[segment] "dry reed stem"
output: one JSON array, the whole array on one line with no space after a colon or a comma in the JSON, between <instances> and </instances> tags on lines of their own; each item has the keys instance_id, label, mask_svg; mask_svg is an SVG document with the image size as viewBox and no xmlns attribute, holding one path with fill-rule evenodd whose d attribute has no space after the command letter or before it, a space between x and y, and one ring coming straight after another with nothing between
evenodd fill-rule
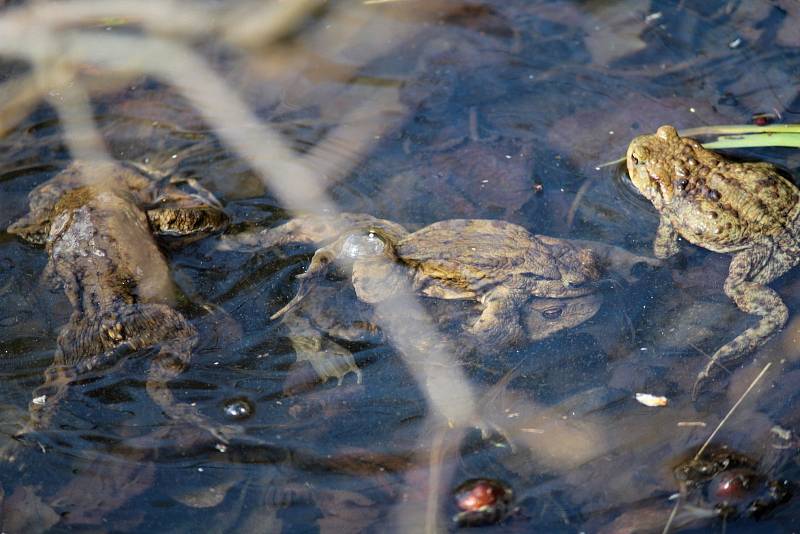
<instances>
[{"instance_id":1,"label":"dry reed stem","mask_svg":"<svg viewBox=\"0 0 800 534\"><path fill-rule=\"evenodd\" d=\"M710 443L719 431L728 420L743 401L753 389L757 383L761 380L772 364L772 362L768 362L760 372L747 388L710 435L698 451L694 457L695 462L699 458Z\"/></svg>"}]
</instances>

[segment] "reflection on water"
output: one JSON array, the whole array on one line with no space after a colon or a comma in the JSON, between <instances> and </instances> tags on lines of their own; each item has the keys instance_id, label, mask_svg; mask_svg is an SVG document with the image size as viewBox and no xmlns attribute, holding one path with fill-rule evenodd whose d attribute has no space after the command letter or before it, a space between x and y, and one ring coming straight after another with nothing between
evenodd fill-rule
<instances>
[{"instance_id":1,"label":"reflection on water","mask_svg":"<svg viewBox=\"0 0 800 534\"><path fill-rule=\"evenodd\" d=\"M450 492L470 479L496 480L514 494L499 530L661 532L682 488L674 469L693 455L768 360L775 365L714 440L747 459L733 474L714 471L710 488L683 498L672 526L772 532L797 530L797 498L750 518L737 492L736 513L713 513L724 493L743 481L798 481L797 326L794 322L730 377L727 393L692 402L689 393L694 377L717 347L751 323L722 293L729 258L685 245L675 261L602 283L603 306L586 321L543 339L501 350L471 345L461 333L477 310L461 301L428 300L425 306L457 349L453 372L465 372L479 399L479 431L429 427L424 387L395 350L414 341L414 331L383 332L372 324L374 309L359 300L348 277L332 272L317 285L291 322L268 319L291 299L316 247L296 243L278 247L219 247L223 239L280 225L290 217L248 166L222 145L196 112L178 93L150 79L138 79L125 90L104 86L94 102L100 128L112 155L156 176L172 173L215 192L232 219L226 233L179 245L161 241L179 296L176 305L199 333L189 366L168 384L175 399L220 425L238 425L243 433L229 442L198 438L196 431L172 424L145 389L152 350L132 351L113 365L75 378L50 426L27 439L14 463L0 464L0 524L6 532L81 528L188 531L203 523L212 531L351 531L422 528L431 501L449 517L487 500L486 487L455 502ZM790 2L545 2L477 0L436 3L434 23L395 18L413 40L396 49L346 46L313 49L320 69L280 69L300 60L293 56L250 63L216 56L216 67L231 70L250 103L301 151L311 153L338 124L341 110L373 97L376 86L394 91L397 109L369 155L344 177L331 174L330 192L341 210L386 218L413 230L447 218L500 218L547 236L602 242L649 255L658 215L630 187L623 172L594 167L622 155L631 138L667 122L679 127L748 122L754 113L776 110L794 123L800 55L797 8ZM57 339L72 310L61 288L52 288L44 274L48 253L4 233L0 235L0 446L11 441L57 348ZM0 226L7 227L26 212L26 194L69 164L55 112L42 106L0 141ZM358 153L344 129L314 155L320 168ZM797 173L798 157L785 149L737 152L742 159L766 159ZM796 275L790 273L773 284L795 316L800 304ZM668 397L668 407L652 408L635 402L637 391ZM362 236L353 253L377 251L375 240Z\"/></svg>"}]
</instances>

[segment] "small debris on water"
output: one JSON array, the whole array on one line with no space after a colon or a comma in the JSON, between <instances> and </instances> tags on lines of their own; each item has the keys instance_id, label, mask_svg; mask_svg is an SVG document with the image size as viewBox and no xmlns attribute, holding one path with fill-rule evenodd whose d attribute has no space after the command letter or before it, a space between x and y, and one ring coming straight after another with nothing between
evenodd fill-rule
<instances>
[{"instance_id":1,"label":"small debris on water","mask_svg":"<svg viewBox=\"0 0 800 534\"><path fill-rule=\"evenodd\" d=\"M533 189L535 194L539 194L543 193L544 188L543 184L539 181L535 181L533 185Z\"/></svg>"},{"instance_id":2,"label":"small debris on water","mask_svg":"<svg viewBox=\"0 0 800 534\"><path fill-rule=\"evenodd\" d=\"M705 422L701 421L682 421L677 423L678 428L679 427L706 427L707 425Z\"/></svg>"},{"instance_id":3,"label":"small debris on water","mask_svg":"<svg viewBox=\"0 0 800 534\"><path fill-rule=\"evenodd\" d=\"M786 441L790 440L792 434L791 430L786 429L782 427L776 425L771 428L771 432L776 435L780 438Z\"/></svg>"},{"instance_id":4,"label":"small debris on water","mask_svg":"<svg viewBox=\"0 0 800 534\"><path fill-rule=\"evenodd\" d=\"M661 19L663 15L662 12L656 12L649 14L645 17L645 21L646 23L650 23L655 21Z\"/></svg>"},{"instance_id":5,"label":"small debris on water","mask_svg":"<svg viewBox=\"0 0 800 534\"><path fill-rule=\"evenodd\" d=\"M667 406L668 402L667 398L663 396L656 396L651 394L645 393L636 393L635 397L638 402L644 405L651 407L660 407Z\"/></svg>"},{"instance_id":6,"label":"small debris on water","mask_svg":"<svg viewBox=\"0 0 800 534\"><path fill-rule=\"evenodd\" d=\"M32 400L33 404L38 405L44 405L46 402L46 395L41 395L41 396L33 398Z\"/></svg>"},{"instance_id":7,"label":"small debris on water","mask_svg":"<svg viewBox=\"0 0 800 534\"><path fill-rule=\"evenodd\" d=\"M734 49L739 47L742 43L742 38L738 37L732 41L728 44L729 48Z\"/></svg>"}]
</instances>

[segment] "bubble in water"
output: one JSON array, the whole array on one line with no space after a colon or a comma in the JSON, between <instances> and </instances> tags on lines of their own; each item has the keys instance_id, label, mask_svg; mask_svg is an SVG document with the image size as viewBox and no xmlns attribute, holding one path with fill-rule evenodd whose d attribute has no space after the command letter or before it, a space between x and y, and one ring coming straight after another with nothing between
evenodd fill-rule
<instances>
[{"instance_id":1,"label":"bubble in water","mask_svg":"<svg viewBox=\"0 0 800 534\"><path fill-rule=\"evenodd\" d=\"M346 257L354 259L372 256L376 256L382 253L386 245L379 236L372 232L365 235L361 234L353 234L347 237L342 247L342 254Z\"/></svg>"},{"instance_id":2,"label":"bubble in water","mask_svg":"<svg viewBox=\"0 0 800 534\"><path fill-rule=\"evenodd\" d=\"M230 418L236 420L241 420L246 419L253 415L255 408L251 401L245 398L237 398L225 401L223 409L225 414Z\"/></svg>"}]
</instances>

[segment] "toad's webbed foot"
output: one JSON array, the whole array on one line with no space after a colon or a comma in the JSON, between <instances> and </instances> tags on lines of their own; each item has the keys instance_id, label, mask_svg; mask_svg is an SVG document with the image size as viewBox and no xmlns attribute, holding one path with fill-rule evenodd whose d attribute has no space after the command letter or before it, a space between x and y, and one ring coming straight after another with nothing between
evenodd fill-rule
<instances>
[{"instance_id":1,"label":"toad's webbed foot","mask_svg":"<svg viewBox=\"0 0 800 534\"><path fill-rule=\"evenodd\" d=\"M321 248L316 251L308 268L305 272L296 277L299 281L299 285L295 296L284 306L279 310L269 317L271 320L275 320L283 316L297 307L303 300L319 283L326 275L330 267L336 258L336 254L333 249L333 245Z\"/></svg>"},{"instance_id":2,"label":"toad's webbed foot","mask_svg":"<svg viewBox=\"0 0 800 534\"><path fill-rule=\"evenodd\" d=\"M788 308L776 292L763 284L749 280L754 270L754 265L763 258L749 254L739 254L732 260L728 276L724 288L726 294L735 302L739 309L746 313L760 316L759 321L717 350L705 368L698 376L692 392L693 398L697 398L706 383L716 375L718 370L737 363L764 344L785 325L788 319Z\"/></svg>"},{"instance_id":3,"label":"toad's webbed foot","mask_svg":"<svg viewBox=\"0 0 800 534\"><path fill-rule=\"evenodd\" d=\"M508 289L503 287L497 287L485 295L482 300L483 310L479 317L467 330L483 345L489 347L505 347L523 338L524 332L520 322L520 318L517 303L518 296Z\"/></svg>"},{"instance_id":4,"label":"toad's webbed foot","mask_svg":"<svg viewBox=\"0 0 800 534\"><path fill-rule=\"evenodd\" d=\"M670 222L666 218L662 217L659 222L653 246L655 258L665 259L676 255L680 250L678 239L678 234Z\"/></svg>"},{"instance_id":5,"label":"toad's webbed foot","mask_svg":"<svg viewBox=\"0 0 800 534\"><path fill-rule=\"evenodd\" d=\"M314 370L320 381L325 382L332 378L337 379L337 384L341 385L346 375L351 373L355 374L357 383L362 383L362 373L356 364L352 353L344 347L325 337L304 317L294 314L285 318L284 323L289 331L288 336L296 354L297 363L308 362Z\"/></svg>"},{"instance_id":6,"label":"toad's webbed foot","mask_svg":"<svg viewBox=\"0 0 800 534\"><path fill-rule=\"evenodd\" d=\"M640 267L644 267L645 272L662 267L664 263L661 259L644 256L632 253L620 247L598 242L586 240L569 240L582 247L592 250L598 259L604 273L617 276L629 283L636 283L641 276Z\"/></svg>"},{"instance_id":7,"label":"toad's webbed foot","mask_svg":"<svg viewBox=\"0 0 800 534\"><path fill-rule=\"evenodd\" d=\"M146 389L149 395L161 408L166 416L175 424L187 424L207 431L216 439L226 444L233 438L242 434L244 429L236 425L224 425L212 420L200 413L196 407L186 403L177 402L167 383L180 374L188 364L191 354L191 349L194 343L192 338L182 340L175 340L162 346L159 352L153 360L148 371Z\"/></svg>"}]
</instances>

